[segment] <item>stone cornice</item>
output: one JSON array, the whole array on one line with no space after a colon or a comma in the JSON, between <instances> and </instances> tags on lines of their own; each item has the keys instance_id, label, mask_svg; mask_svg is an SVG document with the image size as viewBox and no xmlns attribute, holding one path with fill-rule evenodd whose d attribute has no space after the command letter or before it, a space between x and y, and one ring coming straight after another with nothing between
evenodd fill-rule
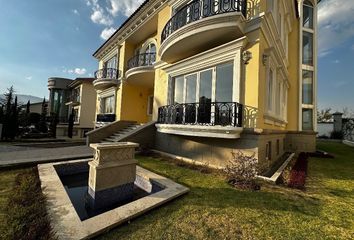
<instances>
[{"instance_id":1,"label":"stone cornice","mask_svg":"<svg viewBox=\"0 0 354 240\"><path fill-rule=\"evenodd\" d=\"M146 21L150 19L154 16L167 4L168 0L152 0L148 2L147 1L146 5L139 9L137 13L126 23L109 39L95 52L93 56L97 59L101 59L107 52L109 52L120 44L131 35L136 32L136 30L140 28Z\"/></svg>"}]
</instances>

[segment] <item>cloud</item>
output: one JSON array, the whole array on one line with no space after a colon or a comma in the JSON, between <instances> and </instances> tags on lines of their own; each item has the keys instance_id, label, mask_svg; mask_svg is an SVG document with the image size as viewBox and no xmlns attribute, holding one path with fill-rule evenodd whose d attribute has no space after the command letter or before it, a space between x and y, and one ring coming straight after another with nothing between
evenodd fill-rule
<instances>
[{"instance_id":1,"label":"cloud","mask_svg":"<svg viewBox=\"0 0 354 240\"><path fill-rule=\"evenodd\" d=\"M351 47L351 51L352 49L354 52L354 45L352 45Z\"/></svg>"},{"instance_id":2,"label":"cloud","mask_svg":"<svg viewBox=\"0 0 354 240\"><path fill-rule=\"evenodd\" d=\"M341 46L344 42L348 40L354 36L354 1L342 0L330 1L332 0L325 0L320 3L318 9L318 23L319 35L318 42L319 54L319 58L327 55L335 48Z\"/></svg>"},{"instance_id":3,"label":"cloud","mask_svg":"<svg viewBox=\"0 0 354 240\"><path fill-rule=\"evenodd\" d=\"M116 16L120 13L128 17L129 16L145 1L143 0L109 0L109 1L111 8L108 9L108 11L113 15L111 16Z\"/></svg>"},{"instance_id":4,"label":"cloud","mask_svg":"<svg viewBox=\"0 0 354 240\"><path fill-rule=\"evenodd\" d=\"M90 7L92 11L90 18L94 23L106 26L112 26L114 22L114 18L118 16L118 15L122 15L126 17L130 16L145 0L108 0L104 1L92 0L86 0L86 5Z\"/></svg>"},{"instance_id":5,"label":"cloud","mask_svg":"<svg viewBox=\"0 0 354 240\"><path fill-rule=\"evenodd\" d=\"M338 60L334 60L333 63L338 64L341 62Z\"/></svg>"},{"instance_id":6,"label":"cloud","mask_svg":"<svg viewBox=\"0 0 354 240\"><path fill-rule=\"evenodd\" d=\"M76 15L80 15L77 9L75 9L73 10L71 11Z\"/></svg>"},{"instance_id":7,"label":"cloud","mask_svg":"<svg viewBox=\"0 0 354 240\"><path fill-rule=\"evenodd\" d=\"M86 74L87 70L85 68L81 68L69 69L64 68L62 71L63 73L67 73L72 74L82 75Z\"/></svg>"},{"instance_id":8,"label":"cloud","mask_svg":"<svg viewBox=\"0 0 354 240\"><path fill-rule=\"evenodd\" d=\"M28 76L27 78L26 76L26 80L32 80L34 78L32 76Z\"/></svg>"},{"instance_id":9,"label":"cloud","mask_svg":"<svg viewBox=\"0 0 354 240\"><path fill-rule=\"evenodd\" d=\"M109 26L113 24L113 20L110 16L106 15L103 9L98 9L94 10L91 16L91 19L94 23L104 25Z\"/></svg>"},{"instance_id":10,"label":"cloud","mask_svg":"<svg viewBox=\"0 0 354 240\"><path fill-rule=\"evenodd\" d=\"M116 30L115 28L111 27L109 28L105 28L102 32L100 36L103 40L107 40Z\"/></svg>"}]
</instances>

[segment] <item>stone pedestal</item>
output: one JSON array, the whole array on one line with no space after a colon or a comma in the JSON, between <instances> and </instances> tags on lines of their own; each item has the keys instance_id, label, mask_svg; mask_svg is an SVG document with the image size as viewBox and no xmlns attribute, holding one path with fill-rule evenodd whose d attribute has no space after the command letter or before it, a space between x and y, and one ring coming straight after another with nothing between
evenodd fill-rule
<instances>
[{"instance_id":1,"label":"stone pedestal","mask_svg":"<svg viewBox=\"0 0 354 240\"><path fill-rule=\"evenodd\" d=\"M89 162L89 175L87 203L91 208L96 209L104 208L117 203L131 200L133 197L134 183L136 176L136 167L137 161L134 159L135 155L135 148L139 146L137 143L121 142L123 143L101 144L90 144L90 147L95 150L94 159L93 161Z\"/></svg>"}]
</instances>

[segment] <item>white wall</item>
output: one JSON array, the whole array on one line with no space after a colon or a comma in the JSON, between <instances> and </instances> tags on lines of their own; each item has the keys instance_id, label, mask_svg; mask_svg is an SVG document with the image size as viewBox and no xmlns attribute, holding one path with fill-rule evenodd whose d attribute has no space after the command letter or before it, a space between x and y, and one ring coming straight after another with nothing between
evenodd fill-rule
<instances>
[{"instance_id":1,"label":"white wall","mask_svg":"<svg viewBox=\"0 0 354 240\"><path fill-rule=\"evenodd\" d=\"M334 124L332 123L318 123L317 125L317 129L318 133L317 136L325 136L330 137L331 133L334 129Z\"/></svg>"}]
</instances>

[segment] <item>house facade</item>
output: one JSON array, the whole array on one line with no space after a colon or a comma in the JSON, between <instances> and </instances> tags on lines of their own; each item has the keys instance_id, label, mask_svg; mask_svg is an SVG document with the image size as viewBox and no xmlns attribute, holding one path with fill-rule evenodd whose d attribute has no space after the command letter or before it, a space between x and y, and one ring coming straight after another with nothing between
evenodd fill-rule
<instances>
[{"instance_id":1,"label":"house facade","mask_svg":"<svg viewBox=\"0 0 354 240\"><path fill-rule=\"evenodd\" d=\"M259 171L267 170L285 151L315 151L316 124L317 52L316 48L317 22L317 1L259 0L146 0L136 11L94 54L99 63L93 84L97 93L96 110L96 126L106 126L91 135L107 132L102 137L119 129L112 127L120 122L129 121L155 128L150 140L154 149L216 166L224 166L230 158L232 150L238 150L253 154L259 159Z\"/></svg>"},{"instance_id":2,"label":"house facade","mask_svg":"<svg viewBox=\"0 0 354 240\"><path fill-rule=\"evenodd\" d=\"M68 137L68 128L69 118L72 113L74 117L73 138L84 138L88 132L94 129L95 113L96 93L93 87L92 83L95 79L91 78L76 78L75 80L62 78L48 78L48 88L50 92L49 97L49 113L55 113L59 121L57 127L57 137Z\"/></svg>"}]
</instances>

